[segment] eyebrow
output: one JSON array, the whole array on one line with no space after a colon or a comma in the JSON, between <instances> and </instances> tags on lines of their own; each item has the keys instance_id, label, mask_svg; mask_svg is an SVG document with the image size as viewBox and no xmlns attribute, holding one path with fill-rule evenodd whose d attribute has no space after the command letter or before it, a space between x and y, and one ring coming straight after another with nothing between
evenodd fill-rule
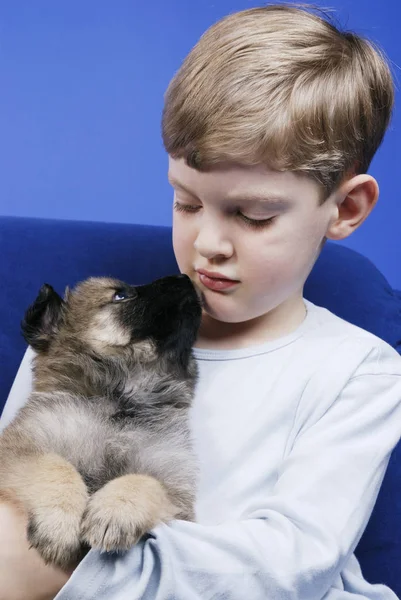
<instances>
[{"instance_id":1,"label":"eyebrow","mask_svg":"<svg viewBox=\"0 0 401 600\"><path fill-rule=\"evenodd\" d=\"M273 206L276 208L283 208L288 207L291 202L290 198L281 195L273 194L268 194L249 193L245 194L238 194L227 197L227 200L234 202L239 202L256 203ZM168 174L168 179L172 187L180 189L194 198L198 199L196 195L191 190L181 183L172 175Z\"/></svg>"}]
</instances>

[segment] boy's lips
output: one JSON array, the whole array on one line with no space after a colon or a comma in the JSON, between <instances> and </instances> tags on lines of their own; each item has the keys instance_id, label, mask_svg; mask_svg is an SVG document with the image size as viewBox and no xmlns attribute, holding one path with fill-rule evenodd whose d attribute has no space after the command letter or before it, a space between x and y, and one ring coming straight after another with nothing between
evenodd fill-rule
<instances>
[{"instance_id":1,"label":"boy's lips","mask_svg":"<svg viewBox=\"0 0 401 600\"><path fill-rule=\"evenodd\" d=\"M209 278L213 279L226 280L233 282L238 282L238 280L231 278L230 278L223 274L215 271L209 271L205 269L196 269L196 271L200 274L205 275Z\"/></svg>"},{"instance_id":2,"label":"boy's lips","mask_svg":"<svg viewBox=\"0 0 401 600\"><path fill-rule=\"evenodd\" d=\"M226 276L220 273L207 271L203 269L197 269L198 276L201 283L206 287L215 291L219 291L227 289L232 287L239 283L239 281L227 278Z\"/></svg>"}]
</instances>

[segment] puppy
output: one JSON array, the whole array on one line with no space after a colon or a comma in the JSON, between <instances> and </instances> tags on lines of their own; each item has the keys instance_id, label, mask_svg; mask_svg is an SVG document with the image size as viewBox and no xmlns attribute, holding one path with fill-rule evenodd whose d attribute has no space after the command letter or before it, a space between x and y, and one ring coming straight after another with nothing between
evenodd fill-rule
<instances>
[{"instance_id":1,"label":"puppy","mask_svg":"<svg viewBox=\"0 0 401 600\"><path fill-rule=\"evenodd\" d=\"M196 363L192 353L201 318L201 302L198 294L187 275L160 278L149 285L131 286L110 278L91 278L80 283L62 299L48 284L42 287L36 300L27 311L21 327L24 337L37 353L34 362L34 388L27 403L0 435L0 496L22 508L28 518L27 538L46 561L67 570L76 564L91 547L106 551L126 550L155 525L175 518L193 520L196 485L196 464L192 450L189 427L189 411L197 379Z\"/></svg>"}]
</instances>

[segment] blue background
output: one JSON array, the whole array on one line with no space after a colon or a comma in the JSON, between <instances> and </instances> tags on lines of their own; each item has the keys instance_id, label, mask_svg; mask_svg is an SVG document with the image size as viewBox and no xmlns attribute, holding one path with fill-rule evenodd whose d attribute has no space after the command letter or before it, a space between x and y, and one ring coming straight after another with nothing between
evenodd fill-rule
<instances>
[{"instance_id":1,"label":"blue background","mask_svg":"<svg viewBox=\"0 0 401 600\"><path fill-rule=\"evenodd\" d=\"M170 79L187 53L207 27L227 13L261 4L244 0L224 0L193 2L189 0L118 1L66 0L0 0L0 70L1 82L0 105L0 214L7 215L168 225L171 221L172 192L166 180L167 159L161 143L160 121L164 92ZM399 95L397 90L397 106L391 127L371 166L370 173L378 179L381 190L379 203L363 227L343 243L362 252L377 265L395 287L401 288L401 201L398 191L400 164L400 118ZM389 57L398 88L401 59L399 28L401 7L398 0L330 0L329 6L335 9L339 24L377 41Z\"/></svg>"}]
</instances>

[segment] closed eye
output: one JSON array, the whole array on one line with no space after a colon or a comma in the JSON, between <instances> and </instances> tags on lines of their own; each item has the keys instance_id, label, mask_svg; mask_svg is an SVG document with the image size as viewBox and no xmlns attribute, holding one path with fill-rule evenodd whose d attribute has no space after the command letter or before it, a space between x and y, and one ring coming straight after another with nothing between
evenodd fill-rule
<instances>
[{"instance_id":1,"label":"closed eye","mask_svg":"<svg viewBox=\"0 0 401 600\"><path fill-rule=\"evenodd\" d=\"M276 218L275 216L264 219L251 219L247 217L241 213L239 213L245 224L246 224L252 228L257 229L261 229L266 227L272 223L275 219Z\"/></svg>"},{"instance_id":2,"label":"closed eye","mask_svg":"<svg viewBox=\"0 0 401 600\"><path fill-rule=\"evenodd\" d=\"M275 220L276 216L271 217L263 219L252 219L243 214L240 210L235 213L236 216L240 217L244 224L251 228L256 229L262 229L268 226ZM187 213L196 213L202 207L198 205L190 205L174 202L174 210L178 212Z\"/></svg>"}]
</instances>

